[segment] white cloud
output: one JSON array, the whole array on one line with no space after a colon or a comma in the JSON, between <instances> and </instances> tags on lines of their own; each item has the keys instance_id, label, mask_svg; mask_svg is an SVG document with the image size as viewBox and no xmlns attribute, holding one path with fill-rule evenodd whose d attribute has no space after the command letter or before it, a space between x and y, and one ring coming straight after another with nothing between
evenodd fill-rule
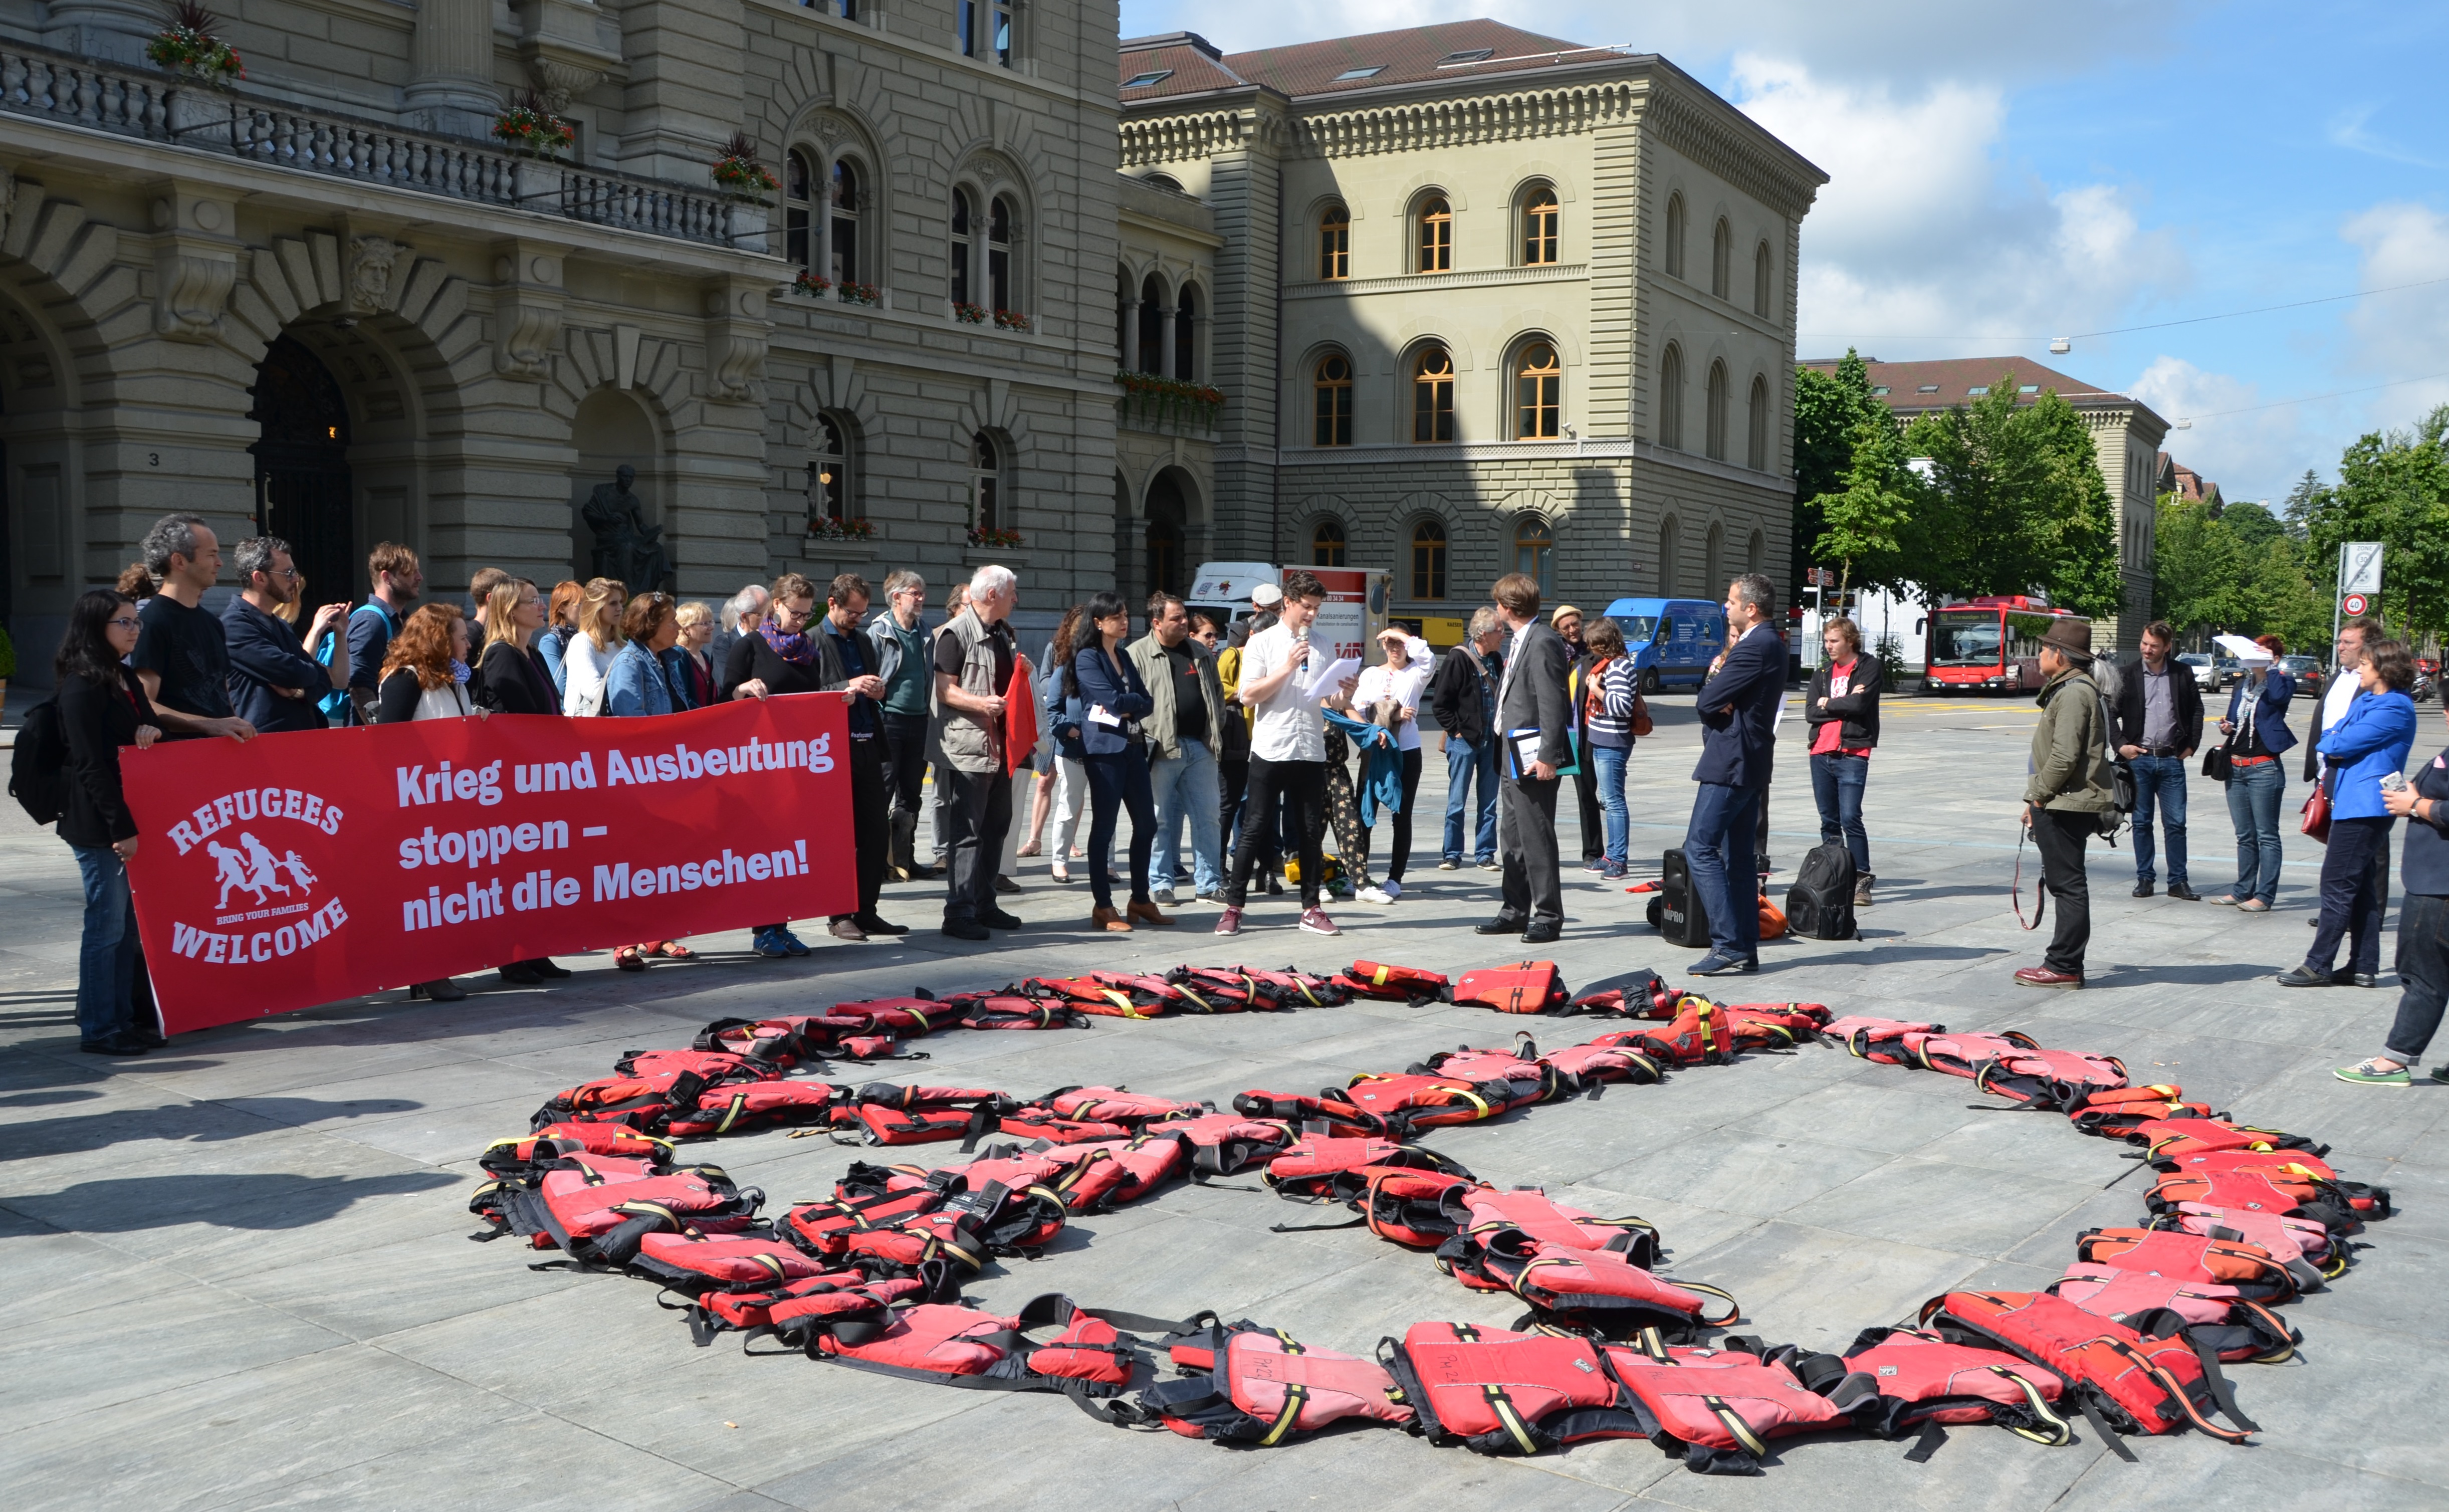
<instances>
[{"instance_id":1,"label":"white cloud","mask_svg":"<svg viewBox=\"0 0 2449 1512\"><path fill-rule=\"evenodd\" d=\"M2164 355L2155 358L2126 390L2173 424L2182 418L2194 418L2190 430L2171 430L2161 445L2180 461L2221 485L2225 496L2231 500L2268 498L2275 510L2303 470L2309 451L2303 407L2257 408L2284 396L2266 395L2259 385L2221 373L2206 372L2184 359Z\"/></svg>"},{"instance_id":2,"label":"white cloud","mask_svg":"<svg viewBox=\"0 0 2449 1512\"><path fill-rule=\"evenodd\" d=\"M2336 145L2388 161L2427 168L2438 167L2438 164L2368 129L2369 123L2382 107L2378 103L2346 107L2333 116L2326 129L2327 140Z\"/></svg>"},{"instance_id":3,"label":"white cloud","mask_svg":"<svg viewBox=\"0 0 2449 1512\"><path fill-rule=\"evenodd\" d=\"M1799 63L1745 54L1733 65L1739 107L1829 173L1831 179L1803 225L1801 328L1806 356L1856 345L1883 357L1972 356L2031 348L2031 339L2103 326L2139 292L2179 288L2190 278L2186 259L2170 235L2143 227L2124 188L2095 182L2054 190L2012 173L1999 160L2008 102L2000 86L1943 82L1908 94L1882 85L1824 80Z\"/></svg>"},{"instance_id":4,"label":"white cloud","mask_svg":"<svg viewBox=\"0 0 2449 1512\"><path fill-rule=\"evenodd\" d=\"M2433 377L2449 371L2449 284L2376 295L2354 302L2346 321L2349 340L2341 373L2365 382L2398 385L2360 398L2355 407L2366 416L2366 429L2384 429L2409 425L2435 405L2449 401L2449 378ZM2345 222L2341 237L2360 249L2359 286L2383 288L2449 277L2449 216L2423 204L2397 202L2381 204Z\"/></svg>"}]
</instances>

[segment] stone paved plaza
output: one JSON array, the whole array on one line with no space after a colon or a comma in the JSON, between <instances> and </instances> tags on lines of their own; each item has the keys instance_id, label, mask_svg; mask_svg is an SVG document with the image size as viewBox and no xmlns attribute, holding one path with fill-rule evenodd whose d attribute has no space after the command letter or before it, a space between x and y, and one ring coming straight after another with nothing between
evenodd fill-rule
<instances>
[{"instance_id":1,"label":"stone paved plaza","mask_svg":"<svg viewBox=\"0 0 2449 1512\"><path fill-rule=\"evenodd\" d=\"M627 1048L683 1044L709 1018L1108 965L1246 960L1326 970L1361 956L1455 971L1519 953L1468 932L1495 907L1493 874L1437 871L1432 816L1411 894L1396 908L1341 907L1342 940L1302 937L1282 901L1260 901L1240 941L1214 940L1211 905L1186 906L1182 929L1107 940L1086 930L1087 893L1024 863L1023 933L973 948L926 932L779 963L750 957L744 933L698 940L704 960L623 978L598 954L553 989L483 988L439 1008L391 995L189 1036L134 1063L74 1052L75 874L67 850L12 808L0 821L0 1473L17 1508L460 1507L1181 1509L1723 1507L1797 1498L1836 1507L2443 1507L2449 1463L2430 1409L2449 1389L2449 1309L2433 1291L2449 1237L2449 1088L2354 1089L2328 1069L2379 1048L2396 990L2286 992L2269 979L2303 952L2319 850L2293 835L2279 911L2258 919L2198 903L2131 900L2131 851L2094 849L2092 986L2076 995L2016 990L2008 973L2039 958L2008 906L2030 704L1894 701L1868 793L1880 897L1857 943L1774 942L1733 995L2033 1033L2046 1044L2103 1052L2250 1120L2326 1139L2345 1174L2393 1188L2402 1215L2373 1227L2354 1273L2287 1310L2307 1340L2293 1363L2229 1371L2263 1433L2242 1449L2194 1434L2131 1443L2142 1464L2123 1464L2093 1440L2050 1450L1989 1427L1959 1428L1928 1464L1852 1434L1786 1443L1763 1481L1693 1476L1645 1442L1598 1443L1531 1461L1494 1461L1373 1428L1255 1453L1096 1425L1055 1398L971 1394L691 1342L643 1281L530 1269L525 1250L467 1242L477 1151ZM1672 1251L1665 1270L1731 1290L1752 1333L1832 1351L1953 1287L2038 1288L2059 1273L2081 1229L2137 1221L2142 1184L2119 1151L2053 1116L1999 1111L1959 1079L1879 1066L1812 1046L1431 1136L1484 1178L1659 1224ZM1269 1225L1340 1217L1282 1203L1247 1180L1188 1188L1072 1225L1041 1262L1008 1262L972 1290L997 1308L1058 1289L1089 1304L1177 1317L1205 1307L1360 1354L1423 1318L1505 1325L1520 1311L1359 1231L1271 1234ZM1222 1100L1250 1086L1305 1092L1457 1045L1584 1038L1599 1025L1369 1002L1338 1009L926 1040L932 1061L837 1071L837 1079L923 1079L1034 1094L1080 1081ZM1572 873L1560 962L1575 989L1643 965L1673 975L1691 959L1641 923L1641 901ZM1634 853L1649 860L1682 834L1695 735L1688 700L1670 699L1633 762ZM860 1150L771 1133L694 1148L781 1206L823 1195ZM1771 816L1782 883L1816 835L1797 719L1789 719ZM2206 892L2234 875L2222 795L2196 780L2193 882ZM935 894L920 884L888 888L887 917L932 926ZM1422 808L1441 811L1439 761L1432 754ZM2429 709L2419 756L2440 740Z\"/></svg>"}]
</instances>

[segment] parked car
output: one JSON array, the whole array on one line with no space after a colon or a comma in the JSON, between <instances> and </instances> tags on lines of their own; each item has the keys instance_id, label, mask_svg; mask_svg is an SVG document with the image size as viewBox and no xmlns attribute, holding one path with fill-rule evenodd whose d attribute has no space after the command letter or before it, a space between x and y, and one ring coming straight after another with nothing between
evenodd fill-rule
<instances>
[{"instance_id":1,"label":"parked car","mask_svg":"<svg viewBox=\"0 0 2449 1512\"><path fill-rule=\"evenodd\" d=\"M2243 676L2244 669L2241 660L2227 656L2217 656L2213 662L2215 679L2212 686L2215 689L2231 687Z\"/></svg>"},{"instance_id":2,"label":"parked car","mask_svg":"<svg viewBox=\"0 0 2449 1512\"><path fill-rule=\"evenodd\" d=\"M2211 657L2208 653L2188 652L2179 654L2175 660L2190 669L2199 690L2215 691L2220 686L2218 675Z\"/></svg>"},{"instance_id":3,"label":"parked car","mask_svg":"<svg viewBox=\"0 0 2449 1512\"><path fill-rule=\"evenodd\" d=\"M2321 662L2310 656L2291 655L2281 659L2280 668L2293 679L2294 696L2319 698L2324 689L2326 673Z\"/></svg>"}]
</instances>

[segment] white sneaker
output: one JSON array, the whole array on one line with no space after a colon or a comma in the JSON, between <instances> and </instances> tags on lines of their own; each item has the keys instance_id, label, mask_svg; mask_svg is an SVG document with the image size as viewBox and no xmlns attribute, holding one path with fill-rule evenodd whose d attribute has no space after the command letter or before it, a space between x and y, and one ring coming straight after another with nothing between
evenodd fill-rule
<instances>
[{"instance_id":1,"label":"white sneaker","mask_svg":"<svg viewBox=\"0 0 2449 1512\"><path fill-rule=\"evenodd\" d=\"M1377 884L1361 889L1358 896L1360 901L1376 904L1391 904L1396 901L1395 896Z\"/></svg>"}]
</instances>

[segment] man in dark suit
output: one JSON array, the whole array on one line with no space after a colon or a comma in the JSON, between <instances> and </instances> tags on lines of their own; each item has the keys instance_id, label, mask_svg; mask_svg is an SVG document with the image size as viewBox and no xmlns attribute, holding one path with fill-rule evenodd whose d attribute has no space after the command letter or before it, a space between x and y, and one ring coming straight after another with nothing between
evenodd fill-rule
<instances>
[{"instance_id":1,"label":"man in dark suit","mask_svg":"<svg viewBox=\"0 0 2449 1512\"><path fill-rule=\"evenodd\" d=\"M1500 765L1499 846L1502 863L1502 909L1495 919L1475 928L1482 935L1520 932L1522 943L1544 944L1560 939L1563 913L1558 846L1554 824L1560 768L1572 764L1572 710L1568 688L1573 656L1563 639L1538 617L1541 597L1534 578L1514 572L1497 580L1492 594L1510 633L1496 701Z\"/></svg>"},{"instance_id":2,"label":"man in dark suit","mask_svg":"<svg viewBox=\"0 0 2449 1512\"><path fill-rule=\"evenodd\" d=\"M1725 604L1728 640L1695 700L1703 729L1703 751L1692 777L1698 785L1684 848L1688 873L1707 917L1712 948L1691 970L1696 976L1752 973L1758 970L1759 921L1755 824L1771 776L1778 709L1783 700L1787 671L1784 646L1770 622L1775 612L1775 587L1764 573L1746 573L1730 584Z\"/></svg>"}]
</instances>

